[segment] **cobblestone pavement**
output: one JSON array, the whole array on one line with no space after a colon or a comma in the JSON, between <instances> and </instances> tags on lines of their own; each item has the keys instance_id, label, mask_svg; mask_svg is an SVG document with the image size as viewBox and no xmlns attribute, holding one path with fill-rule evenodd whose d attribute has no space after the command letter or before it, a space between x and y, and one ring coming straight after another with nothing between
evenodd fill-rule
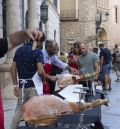
<instances>
[{"instance_id":1,"label":"cobblestone pavement","mask_svg":"<svg viewBox=\"0 0 120 129\"><path fill-rule=\"evenodd\" d=\"M109 107L103 106L102 107L102 121L103 125L107 128L105 129L120 129L120 82L115 82L116 77L115 74L116 73L111 73L112 81L112 91L108 92L107 91L107 96L110 100ZM14 115L14 111L16 103L16 100L3 100L4 111L5 123L5 129L10 129L10 127L13 115Z\"/></svg>"}]
</instances>

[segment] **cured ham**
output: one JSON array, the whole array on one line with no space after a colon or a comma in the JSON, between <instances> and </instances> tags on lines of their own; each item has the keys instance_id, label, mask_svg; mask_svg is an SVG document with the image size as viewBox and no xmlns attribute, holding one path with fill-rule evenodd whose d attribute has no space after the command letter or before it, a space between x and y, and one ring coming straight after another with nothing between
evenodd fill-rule
<instances>
[{"instance_id":1,"label":"cured ham","mask_svg":"<svg viewBox=\"0 0 120 129\"><path fill-rule=\"evenodd\" d=\"M64 76L60 78L58 78L58 84L59 88L63 89L64 88L69 85L75 84L76 82L76 76L74 76L71 74L67 75L69 76ZM78 78L80 77L78 76L77 76Z\"/></svg>"},{"instance_id":2,"label":"cured ham","mask_svg":"<svg viewBox=\"0 0 120 129\"><path fill-rule=\"evenodd\" d=\"M66 74L64 75L60 78L58 78L58 84L59 88L63 89L64 88L69 85L71 85L79 83L79 82L87 79L95 75L96 74L98 73L87 74L89 73L85 74L83 76L83 74L79 76L78 75Z\"/></svg>"},{"instance_id":3,"label":"cured ham","mask_svg":"<svg viewBox=\"0 0 120 129\"><path fill-rule=\"evenodd\" d=\"M77 103L67 102L60 98L56 96L52 95L44 95L42 96L38 96L34 97L29 100L23 105L22 112L22 116L23 120L24 120L29 123L32 124L43 126L46 126L51 124L57 120L58 118L68 114L70 114L82 111L88 109L92 108L108 103L108 101L107 99L101 100L103 99L98 99L90 103L80 103L82 104Z\"/></svg>"}]
</instances>

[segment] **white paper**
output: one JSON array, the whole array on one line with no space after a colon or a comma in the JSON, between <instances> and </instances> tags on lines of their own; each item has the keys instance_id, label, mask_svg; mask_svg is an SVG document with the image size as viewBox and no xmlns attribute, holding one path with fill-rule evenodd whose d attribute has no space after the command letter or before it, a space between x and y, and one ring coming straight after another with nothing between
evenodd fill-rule
<instances>
[{"instance_id":1,"label":"white paper","mask_svg":"<svg viewBox=\"0 0 120 129\"><path fill-rule=\"evenodd\" d=\"M55 90L56 91L60 90L60 88L58 86L58 81L56 81Z\"/></svg>"},{"instance_id":2,"label":"white paper","mask_svg":"<svg viewBox=\"0 0 120 129\"><path fill-rule=\"evenodd\" d=\"M58 93L58 94L62 96L67 100L65 101L72 102L79 102L80 101L79 98L79 94L77 93L73 93L76 92L83 92L83 90L84 89L79 89L75 87L80 87L80 88L83 86L79 84L75 84L77 85L70 85L68 86Z\"/></svg>"},{"instance_id":3,"label":"white paper","mask_svg":"<svg viewBox=\"0 0 120 129\"><path fill-rule=\"evenodd\" d=\"M36 72L32 79L33 81L38 94L39 95L43 95L43 84L41 79L38 74L38 72Z\"/></svg>"},{"instance_id":4,"label":"white paper","mask_svg":"<svg viewBox=\"0 0 120 129\"><path fill-rule=\"evenodd\" d=\"M95 97L96 94L94 82L92 82L92 86L93 96Z\"/></svg>"},{"instance_id":5,"label":"white paper","mask_svg":"<svg viewBox=\"0 0 120 129\"><path fill-rule=\"evenodd\" d=\"M96 88L97 89L102 91L102 85L97 85Z\"/></svg>"}]
</instances>

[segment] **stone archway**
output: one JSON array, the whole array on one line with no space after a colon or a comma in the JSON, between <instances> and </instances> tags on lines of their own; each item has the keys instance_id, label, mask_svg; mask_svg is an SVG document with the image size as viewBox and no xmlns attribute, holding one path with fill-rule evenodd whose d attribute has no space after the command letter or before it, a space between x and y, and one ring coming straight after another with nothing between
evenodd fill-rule
<instances>
[{"instance_id":1,"label":"stone archway","mask_svg":"<svg viewBox=\"0 0 120 129\"><path fill-rule=\"evenodd\" d=\"M105 46L108 47L108 34L105 28L104 27L101 27L101 29L99 31L98 39L98 43L104 43Z\"/></svg>"}]
</instances>

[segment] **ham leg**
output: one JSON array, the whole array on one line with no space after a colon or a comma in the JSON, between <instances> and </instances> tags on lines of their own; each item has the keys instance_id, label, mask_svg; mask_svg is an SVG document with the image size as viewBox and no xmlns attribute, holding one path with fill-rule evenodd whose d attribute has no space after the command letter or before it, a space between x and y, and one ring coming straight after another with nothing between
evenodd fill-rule
<instances>
[{"instance_id":1,"label":"ham leg","mask_svg":"<svg viewBox=\"0 0 120 129\"><path fill-rule=\"evenodd\" d=\"M80 75L65 74L60 78L58 78L58 84L59 88L63 89L64 88L68 86L69 85L77 84L81 81L85 80L96 75L97 74L96 72L89 74L88 73L83 75L78 76Z\"/></svg>"},{"instance_id":2,"label":"ham leg","mask_svg":"<svg viewBox=\"0 0 120 129\"><path fill-rule=\"evenodd\" d=\"M89 103L82 103L84 104L73 103L67 102L56 96L52 95L45 95L41 96L38 96L34 97L29 100L23 105L22 112L22 119L31 124L34 124L42 126L46 126L51 124L57 120L58 118L68 114L71 114L76 112L80 112L80 111L92 108L108 103L108 100L104 99L105 100L100 99L93 101L95 102Z\"/></svg>"}]
</instances>

